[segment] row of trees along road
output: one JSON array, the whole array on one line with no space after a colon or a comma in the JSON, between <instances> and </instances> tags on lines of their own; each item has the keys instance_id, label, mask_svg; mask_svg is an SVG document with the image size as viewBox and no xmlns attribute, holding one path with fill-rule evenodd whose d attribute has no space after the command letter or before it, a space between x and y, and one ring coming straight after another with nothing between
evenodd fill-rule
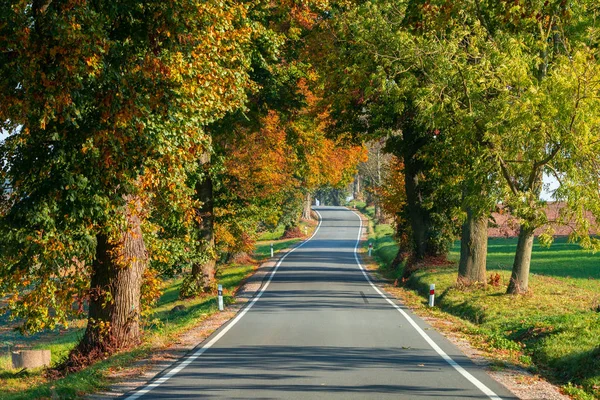
<instances>
[{"instance_id":1,"label":"row of trees along road","mask_svg":"<svg viewBox=\"0 0 600 400\"><path fill-rule=\"evenodd\" d=\"M536 0L532 1L442 0L372 0L354 6L334 9L315 37L320 46L321 67L336 129L353 132L359 140L384 140L386 150L398 159L391 172L402 170L403 194L394 191L390 194L406 205L398 207L397 224L399 236L410 237L401 254L410 254L409 267L428 257L445 255L457 221L462 221L459 281L465 284L486 283L487 226L491 211L500 203L520 220L520 231L508 293L527 293L534 230L546 224L545 202L540 199L544 173L561 182L555 198L565 203L560 220L575 222L572 236L586 247L599 248L598 239L589 236L590 220L587 211L598 217L600 208L598 167L600 163L600 83L598 5L595 1ZM547 243L551 242L553 231L549 228L540 238Z\"/></svg>"},{"instance_id":2,"label":"row of trees along road","mask_svg":"<svg viewBox=\"0 0 600 400\"><path fill-rule=\"evenodd\" d=\"M187 266L181 297L214 290L216 266L230 255L250 250L258 230L281 224L292 231L318 187L341 187L351 180L366 153L360 143L367 140L383 164L363 168L384 208L394 210L399 240L410 267L429 257L445 256L459 220L463 223L459 281L485 283L486 228L490 211L501 201L522 223L509 293L525 293L534 229L546 223L540 194L544 172L562 182L555 196L566 203L561 218L577 222L574 237L590 248L600 244L589 236L586 210L599 215L600 124L597 7L594 1L381 0L362 2L294 1L151 1L13 0L0 3L0 128L10 136L0 144L1 193L0 202L0 295L2 309L23 322L22 329L31 332L67 324L73 316L88 311L87 331L62 368L72 370L119 349L135 346L141 338L140 318L158 296L161 277ZM379 175L384 164L389 172L387 180Z\"/></svg>"},{"instance_id":3,"label":"row of trees along road","mask_svg":"<svg viewBox=\"0 0 600 400\"><path fill-rule=\"evenodd\" d=\"M10 136L0 144L1 193L0 198L0 295L2 310L22 322L22 330L32 332L67 324L72 317L88 311L88 325L82 340L61 368L69 372L115 351L137 345L141 336L140 319L159 294L160 278L183 266L192 266L181 293L184 298L214 289L216 262L231 253L249 250L258 229L284 223L290 228L300 215L306 192L322 184L341 185L352 176L356 164L363 156L363 148L325 137L324 130L332 122L328 113L315 107L324 90L310 64L304 61L304 38L328 4L324 1L182 1L157 2L62 0L13 1L0 3L0 128ZM323 169L323 160L336 159Z\"/></svg>"}]
</instances>

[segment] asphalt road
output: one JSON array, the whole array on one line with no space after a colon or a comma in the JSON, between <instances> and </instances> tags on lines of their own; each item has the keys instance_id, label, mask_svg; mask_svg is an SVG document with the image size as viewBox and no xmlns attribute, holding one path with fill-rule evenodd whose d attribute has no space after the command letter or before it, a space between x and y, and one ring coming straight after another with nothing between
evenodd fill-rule
<instances>
[{"instance_id":1,"label":"asphalt road","mask_svg":"<svg viewBox=\"0 0 600 400\"><path fill-rule=\"evenodd\" d=\"M358 264L355 252L360 226L359 216L344 208L317 207L322 219L320 227L312 239L288 255L279 266L258 299L173 368L166 370L149 385L130 393L128 398L161 399L458 399L515 398L512 394L475 365L455 347L420 319L395 301L386 300L366 278Z\"/></svg>"}]
</instances>

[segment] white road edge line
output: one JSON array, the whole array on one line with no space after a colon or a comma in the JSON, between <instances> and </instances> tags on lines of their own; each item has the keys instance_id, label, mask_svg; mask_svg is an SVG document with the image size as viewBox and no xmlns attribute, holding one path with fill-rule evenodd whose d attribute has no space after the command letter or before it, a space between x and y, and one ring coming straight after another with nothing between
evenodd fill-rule
<instances>
[{"instance_id":1,"label":"white road edge line","mask_svg":"<svg viewBox=\"0 0 600 400\"><path fill-rule=\"evenodd\" d=\"M322 222L321 216L317 213L319 216L319 222L317 227L311 237L293 248L288 252L282 256L276 264L267 281L259 292L245 308L221 331L203 346L187 357L175 367L159 378L153 381L142 389L136 391L125 399L128 400L134 400L139 398L167 381L178 373L218 342L252 307L260 298L269 285L280 266L287 256L310 241L318 232Z\"/></svg>"},{"instance_id":2,"label":"white road edge line","mask_svg":"<svg viewBox=\"0 0 600 400\"><path fill-rule=\"evenodd\" d=\"M395 303L391 300L373 283L359 259L358 254L358 248L360 243L363 225L362 222L362 218L356 212L349 210L359 218L360 226L357 241L355 245L354 252L355 260L364 276L367 281L375 291L398 311L423 338L444 360L469 381L491 399L496 400L503 400L498 395L458 364L439 347L427 334L423 329L421 329L411 317ZM320 220L322 220L321 215L317 212L319 216Z\"/></svg>"}]
</instances>

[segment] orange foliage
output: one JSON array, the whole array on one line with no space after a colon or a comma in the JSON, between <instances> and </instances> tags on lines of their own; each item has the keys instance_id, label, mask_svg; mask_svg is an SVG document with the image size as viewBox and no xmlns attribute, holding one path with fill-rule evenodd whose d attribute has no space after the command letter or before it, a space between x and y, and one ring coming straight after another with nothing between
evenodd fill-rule
<instances>
[{"instance_id":1,"label":"orange foliage","mask_svg":"<svg viewBox=\"0 0 600 400\"><path fill-rule=\"evenodd\" d=\"M410 230L408 227L408 222L405 218L404 212L407 200L405 190L404 165L401 160L394 156L390 162L390 172L385 179L382 186L378 189L378 194L381 200L381 205L386 214L393 216L396 227L404 227L405 229L397 230L403 232L403 237L399 238L400 243L408 244L408 233Z\"/></svg>"},{"instance_id":2,"label":"orange foliage","mask_svg":"<svg viewBox=\"0 0 600 400\"><path fill-rule=\"evenodd\" d=\"M319 104L321 98L309 88L309 82L305 79L300 79L298 83L298 91L305 97L306 107L300 111L296 120L291 123L291 127L298 139L297 149L302 153L304 162L303 186L310 191L322 185L338 186L345 184L354 174L359 162L366 160L367 152L363 146L344 145L339 141L335 141L326 137L325 132L331 121L329 111L320 109Z\"/></svg>"},{"instance_id":3,"label":"orange foliage","mask_svg":"<svg viewBox=\"0 0 600 400\"><path fill-rule=\"evenodd\" d=\"M240 139L231 150L231 154L224 164L228 173L225 183L230 190L245 198L252 197L269 198L284 190L288 189L294 185L292 177L294 170L295 157L291 147L287 142L286 133L276 112L271 110L262 120L262 128L256 132L250 132L245 135L240 135Z\"/></svg>"}]
</instances>

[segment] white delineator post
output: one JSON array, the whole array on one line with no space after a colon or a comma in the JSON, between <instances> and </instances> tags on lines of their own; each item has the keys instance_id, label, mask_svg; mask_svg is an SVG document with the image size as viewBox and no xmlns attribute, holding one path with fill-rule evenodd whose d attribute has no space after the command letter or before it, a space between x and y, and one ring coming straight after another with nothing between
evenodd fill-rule
<instances>
[{"instance_id":1,"label":"white delineator post","mask_svg":"<svg viewBox=\"0 0 600 400\"><path fill-rule=\"evenodd\" d=\"M271 243L270 246L270 252L272 258L274 255L273 243Z\"/></svg>"},{"instance_id":2,"label":"white delineator post","mask_svg":"<svg viewBox=\"0 0 600 400\"><path fill-rule=\"evenodd\" d=\"M223 289L221 284L219 284L218 287L218 306L220 311L223 311L224 307L223 302Z\"/></svg>"},{"instance_id":3,"label":"white delineator post","mask_svg":"<svg viewBox=\"0 0 600 400\"><path fill-rule=\"evenodd\" d=\"M373 247L373 244L371 243L369 243L368 248L368 255L371 256Z\"/></svg>"},{"instance_id":4,"label":"white delineator post","mask_svg":"<svg viewBox=\"0 0 600 400\"><path fill-rule=\"evenodd\" d=\"M435 284L430 284L429 299L429 307L433 307L434 306L435 288Z\"/></svg>"}]
</instances>

